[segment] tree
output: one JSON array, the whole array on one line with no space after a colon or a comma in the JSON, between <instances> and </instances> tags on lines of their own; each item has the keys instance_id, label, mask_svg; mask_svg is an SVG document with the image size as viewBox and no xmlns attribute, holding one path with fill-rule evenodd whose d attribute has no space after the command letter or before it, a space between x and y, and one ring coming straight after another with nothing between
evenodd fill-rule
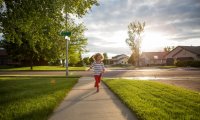
<instances>
[{"instance_id":1,"label":"tree","mask_svg":"<svg viewBox=\"0 0 200 120\"><path fill-rule=\"evenodd\" d=\"M94 60L92 55L89 59L90 64L91 64L95 61Z\"/></svg>"},{"instance_id":2,"label":"tree","mask_svg":"<svg viewBox=\"0 0 200 120\"><path fill-rule=\"evenodd\" d=\"M107 53L103 53L104 59L108 59L108 57Z\"/></svg>"},{"instance_id":3,"label":"tree","mask_svg":"<svg viewBox=\"0 0 200 120\"><path fill-rule=\"evenodd\" d=\"M105 63L103 64L108 64L108 57L107 53L103 53L104 58L103 62Z\"/></svg>"},{"instance_id":4,"label":"tree","mask_svg":"<svg viewBox=\"0 0 200 120\"><path fill-rule=\"evenodd\" d=\"M128 60L128 63L134 65L135 63L135 61L133 53L132 53Z\"/></svg>"},{"instance_id":5,"label":"tree","mask_svg":"<svg viewBox=\"0 0 200 120\"><path fill-rule=\"evenodd\" d=\"M172 51L175 47L176 46L170 46L172 47L168 46L164 48L164 52L168 52Z\"/></svg>"},{"instance_id":6,"label":"tree","mask_svg":"<svg viewBox=\"0 0 200 120\"><path fill-rule=\"evenodd\" d=\"M1 2L0 17L0 31L2 31L5 44L10 47L18 48L23 52L13 52L19 54L13 54L17 57L24 58L28 58L31 62L34 58L38 59L42 57L51 61L59 58L62 53L63 48L59 46L65 42L65 40L58 33L62 31L66 27L62 26L68 22L68 20L64 20L63 13L68 14L72 14L81 17L86 14L89 9L94 5L98 5L97 0L58 0L54 1L50 0L8 0L4 0ZM33 65L30 61L31 69ZM27 48L24 51L23 48Z\"/></svg>"},{"instance_id":7,"label":"tree","mask_svg":"<svg viewBox=\"0 0 200 120\"><path fill-rule=\"evenodd\" d=\"M69 51L69 63L74 65L83 60L82 59L81 57L80 57L83 52L86 52L87 38L85 38L84 33L84 32L86 29L84 25L82 24L78 24L78 25L74 23L75 22L71 20L70 22L69 20L66 26L66 29L72 32L72 34L70 38ZM63 59L67 58L65 57L66 53L64 49L64 51L63 55L64 53ZM65 49L65 47L66 44L63 44Z\"/></svg>"},{"instance_id":8,"label":"tree","mask_svg":"<svg viewBox=\"0 0 200 120\"><path fill-rule=\"evenodd\" d=\"M136 62L135 61L137 67L138 65L139 67L139 61L140 53L141 43L142 39L141 34L142 33L144 32L145 22L142 23L138 22L131 22L128 26L128 37L130 37L126 39L126 42L129 46L132 52L133 57Z\"/></svg>"},{"instance_id":9,"label":"tree","mask_svg":"<svg viewBox=\"0 0 200 120\"><path fill-rule=\"evenodd\" d=\"M84 65L84 64L81 53L79 53L78 62L74 64L70 63L73 65L71 66L76 66L80 67Z\"/></svg>"},{"instance_id":10,"label":"tree","mask_svg":"<svg viewBox=\"0 0 200 120\"><path fill-rule=\"evenodd\" d=\"M85 65L89 65L90 63L89 59L91 59L89 57L85 57L84 59L83 57L83 61Z\"/></svg>"},{"instance_id":11,"label":"tree","mask_svg":"<svg viewBox=\"0 0 200 120\"><path fill-rule=\"evenodd\" d=\"M164 52L170 52L171 50L172 49L168 46L166 47L164 47Z\"/></svg>"}]
</instances>

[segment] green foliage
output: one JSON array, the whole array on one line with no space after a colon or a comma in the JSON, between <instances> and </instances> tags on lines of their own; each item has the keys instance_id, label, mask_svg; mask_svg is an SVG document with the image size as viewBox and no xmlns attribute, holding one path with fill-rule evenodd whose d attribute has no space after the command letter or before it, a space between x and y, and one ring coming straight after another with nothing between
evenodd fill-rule
<instances>
[{"instance_id":1,"label":"green foliage","mask_svg":"<svg viewBox=\"0 0 200 120\"><path fill-rule=\"evenodd\" d=\"M159 66L160 69L166 69L177 68L177 66Z\"/></svg>"},{"instance_id":2,"label":"green foliage","mask_svg":"<svg viewBox=\"0 0 200 120\"><path fill-rule=\"evenodd\" d=\"M143 120L194 120L198 120L200 115L199 111L200 107L199 102L200 104L200 97L198 92L195 92L181 88L169 85L167 85L151 81L132 80L116 79L107 79L105 81L112 91L117 94L120 98L138 117Z\"/></svg>"},{"instance_id":3,"label":"green foliage","mask_svg":"<svg viewBox=\"0 0 200 120\"><path fill-rule=\"evenodd\" d=\"M92 55L89 59L91 65L94 61L93 57Z\"/></svg>"},{"instance_id":4,"label":"green foliage","mask_svg":"<svg viewBox=\"0 0 200 120\"><path fill-rule=\"evenodd\" d=\"M0 29L3 33L4 41L5 48L10 51L12 55L19 59L28 59L30 60L42 58L51 62L59 59L65 57L65 48L66 48L65 44L66 42L63 37L59 33L64 30L72 32L71 41L71 45L69 49L69 57L72 59L77 59L72 57L81 54L76 51L84 51L84 48L87 43L87 39L83 35L85 28L82 24L76 26L72 19L67 18L67 20L63 17L63 13L68 14L77 15L75 16L81 17L86 14L89 9L94 5L98 5L97 0L55 0L4 0L5 5L4 7L1 2L0 25ZM77 46L77 49L74 47Z\"/></svg>"},{"instance_id":5,"label":"green foliage","mask_svg":"<svg viewBox=\"0 0 200 120\"><path fill-rule=\"evenodd\" d=\"M131 22L128 26L128 39L127 37L126 42L129 46L132 51L133 57L134 55L134 60L138 62L134 62L138 64L136 65L139 65L139 58L140 54L141 50L140 52L142 38L141 35L142 32L144 32L145 22L142 23L138 22Z\"/></svg>"},{"instance_id":6,"label":"green foliage","mask_svg":"<svg viewBox=\"0 0 200 120\"><path fill-rule=\"evenodd\" d=\"M187 66L194 67L200 67L200 61L176 61L175 64L176 66L181 67L189 67Z\"/></svg>"},{"instance_id":7,"label":"green foliage","mask_svg":"<svg viewBox=\"0 0 200 120\"><path fill-rule=\"evenodd\" d=\"M164 48L165 53L166 52L169 52L173 50L175 47L176 46L170 46L172 47L168 46Z\"/></svg>"},{"instance_id":8,"label":"green foliage","mask_svg":"<svg viewBox=\"0 0 200 120\"><path fill-rule=\"evenodd\" d=\"M83 60L84 64L89 65L90 63L89 59L91 58L88 57L87 57L83 58Z\"/></svg>"},{"instance_id":9,"label":"green foliage","mask_svg":"<svg viewBox=\"0 0 200 120\"><path fill-rule=\"evenodd\" d=\"M60 0L58 1L62 1L62 3L64 6L64 12L66 13L73 14L79 17L81 17L87 13L88 11L89 10L90 10L93 5L99 6L97 5L99 5L97 1L99 0Z\"/></svg>"},{"instance_id":10,"label":"green foliage","mask_svg":"<svg viewBox=\"0 0 200 120\"><path fill-rule=\"evenodd\" d=\"M104 59L108 59L108 57L107 53L103 53Z\"/></svg>"},{"instance_id":11,"label":"green foliage","mask_svg":"<svg viewBox=\"0 0 200 120\"><path fill-rule=\"evenodd\" d=\"M60 103L75 84L77 82L78 78L68 78L68 80L67 81L65 77L1 77L0 80L0 112L0 119L3 120L30 120L28 119L35 120L46 120L53 111Z\"/></svg>"},{"instance_id":12,"label":"green foliage","mask_svg":"<svg viewBox=\"0 0 200 120\"><path fill-rule=\"evenodd\" d=\"M81 61L82 60L81 55L82 53L86 51L87 39L84 35L84 31L86 30L85 26L82 24L75 24L73 20L68 20L68 23L64 26L66 27L65 29L72 32L72 34L70 38L69 47L69 62L71 65L75 65ZM62 53L64 54L63 59L65 59L66 52ZM65 48L65 44L63 44L64 46Z\"/></svg>"},{"instance_id":13,"label":"green foliage","mask_svg":"<svg viewBox=\"0 0 200 120\"><path fill-rule=\"evenodd\" d=\"M108 58L108 57L107 53L103 53L103 57L104 57L103 63L107 65L109 63Z\"/></svg>"},{"instance_id":14,"label":"green foliage","mask_svg":"<svg viewBox=\"0 0 200 120\"><path fill-rule=\"evenodd\" d=\"M61 61L59 60L56 60L49 62L49 65L54 66L60 66L61 65Z\"/></svg>"}]
</instances>

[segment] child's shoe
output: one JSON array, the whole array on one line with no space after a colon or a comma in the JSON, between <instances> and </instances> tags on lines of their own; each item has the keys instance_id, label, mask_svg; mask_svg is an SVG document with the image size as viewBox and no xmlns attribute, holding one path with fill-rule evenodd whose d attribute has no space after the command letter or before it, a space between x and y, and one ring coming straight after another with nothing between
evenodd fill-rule
<instances>
[{"instance_id":1,"label":"child's shoe","mask_svg":"<svg viewBox=\"0 0 200 120\"><path fill-rule=\"evenodd\" d=\"M96 92L99 92L99 88L98 87Z\"/></svg>"}]
</instances>

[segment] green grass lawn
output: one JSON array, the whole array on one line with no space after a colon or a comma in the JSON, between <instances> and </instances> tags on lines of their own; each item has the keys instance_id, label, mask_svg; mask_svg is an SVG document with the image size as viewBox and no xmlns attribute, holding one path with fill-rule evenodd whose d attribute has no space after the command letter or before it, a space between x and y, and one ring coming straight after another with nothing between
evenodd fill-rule
<instances>
[{"instance_id":1,"label":"green grass lawn","mask_svg":"<svg viewBox=\"0 0 200 120\"><path fill-rule=\"evenodd\" d=\"M177 87L170 85L166 85L161 83L150 81L129 80L115 79L104 79L104 81L115 94L132 110L138 117L139 118L143 120L200 120L200 93L184 89L184 88Z\"/></svg>"},{"instance_id":2,"label":"green grass lawn","mask_svg":"<svg viewBox=\"0 0 200 120\"><path fill-rule=\"evenodd\" d=\"M160 69L168 69L173 68L177 68L177 66L159 66Z\"/></svg>"},{"instance_id":3,"label":"green grass lawn","mask_svg":"<svg viewBox=\"0 0 200 120\"><path fill-rule=\"evenodd\" d=\"M61 66L33 66L33 70L42 70L40 71L45 70L66 70L66 68ZM1 66L0 69L0 71L5 71L6 70L10 71L21 70L28 71L26 70L31 70L30 67L13 67L5 66ZM87 67L69 67L68 69L72 71L79 70L81 70L82 71L87 69Z\"/></svg>"},{"instance_id":4,"label":"green grass lawn","mask_svg":"<svg viewBox=\"0 0 200 120\"><path fill-rule=\"evenodd\" d=\"M75 84L79 78L75 77L66 79L65 77L0 77L0 120L46 120L53 111L56 106L63 100L66 95Z\"/></svg>"}]
</instances>

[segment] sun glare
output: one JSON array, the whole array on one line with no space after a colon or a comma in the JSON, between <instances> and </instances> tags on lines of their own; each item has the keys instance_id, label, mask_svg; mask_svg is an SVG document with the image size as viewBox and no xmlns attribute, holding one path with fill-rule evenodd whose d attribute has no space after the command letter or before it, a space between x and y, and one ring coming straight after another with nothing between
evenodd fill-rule
<instances>
[{"instance_id":1,"label":"sun glare","mask_svg":"<svg viewBox=\"0 0 200 120\"><path fill-rule=\"evenodd\" d=\"M163 37L161 33L145 32L147 33L144 33L143 39L141 47L142 52L143 51L155 51L156 49L160 49L165 46L166 46L167 42L167 40Z\"/></svg>"}]
</instances>

